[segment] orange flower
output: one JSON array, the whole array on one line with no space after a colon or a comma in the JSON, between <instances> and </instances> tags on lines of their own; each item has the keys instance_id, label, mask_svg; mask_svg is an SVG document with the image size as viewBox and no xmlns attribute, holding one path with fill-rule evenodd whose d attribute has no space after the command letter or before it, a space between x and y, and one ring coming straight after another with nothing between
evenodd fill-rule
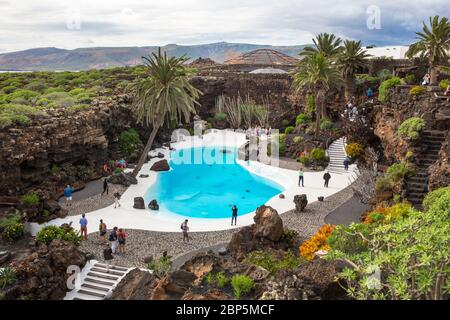
<instances>
[{"instance_id":1,"label":"orange flower","mask_svg":"<svg viewBox=\"0 0 450 320\"><path fill-rule=\"evenodd\" d=\"M326 241L336 227L331 225L327 224L319 229L312 237L304 242L299 249L301 257L302 256L308 260L312 260L316 252L320 250L328 251L330 248Z\"/></svg>"}]
</instances>

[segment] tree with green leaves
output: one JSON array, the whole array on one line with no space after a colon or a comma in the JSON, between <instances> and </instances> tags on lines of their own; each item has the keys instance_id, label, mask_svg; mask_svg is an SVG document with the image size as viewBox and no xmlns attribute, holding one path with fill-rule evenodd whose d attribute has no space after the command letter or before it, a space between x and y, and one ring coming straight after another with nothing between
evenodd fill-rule
<instances>
[{"instance_id":1,"label":"tree with green leaves","mask_svg":"<svg viewBox=\"0 0 450 320\"><path fill-rule=\"evenodd\" d=\"M422 31L416 33L418 41L410 46L406 54L410 58L418 56L422 59L428 59L431 72L431 84L433 85L437 84L439 68L439 64L445 61L449 58L450 46L450 25L449 20L445 17L439 18L439 16L429 17L429 25L426 25L424 21Z\"/></svg>"},{"instance_id":2,"label":"tree with green leaves","mask_svg":"<svg viewBox=\"0 0 450 320\"><path fill-rule=\"evenodd\" d=\"M338 226L327 241L331 248L326 259L345 261L348 266L339 275L340 280L344 282L344 288L351 297L358 299L407 300L414 299L441 300L449 298L450 290L448 279L450 275L450 235L448 231L450 226L450 187L435 190L427 195L423 203L425 211L421 212L409 207L401 215L393 216L389 219L376 219L372 224L353 224L349 226Z\"/></svg>"},{"instance_id":3,"label":"tree with green leaves","mask_svg":"<svg viewBox=\"0 0 450 320\"><path fill-rule=\"evenodd\" d=\"M315 135L318 136L320 131L321 117L326 117L325 103L326 95L330 88L337 85L343 81L338 71L329 59L323 53L314 53L301 61L293 73L293 80L292 87L296 94L303 89L314 93L315 99L316 126Z\"/></svg>"},{"instance_id":4,"label":"tree with green leaves","mask_svg":"<svg viewBox=\"0 0 450 320\"><path fill-rule=\"evenodd\" d=\"M323 33L319 33L314 40L313 38L314 47L305 47L303 51L299 54L302 56L310 56L319 53L323 54L327 58L335 58L342 48L341 46L342 40L338 37L333 34Z\"/></svg>"},{"instance_id":5,"label":"tree with green leaves","mask_svg":"<svg viewBox=\"0 0 450 320\"><path fill-rule=\"evenodd\" d=\"M158 131L166 121L170 123L183 121L188 122L191 114L195 113L195 105L201 93L189 81L189 77L193 74L193 70L186 67L185 62L189 59L185 56L179 57L168 57L166 53L161 53L160 47L157 53L153 53L147 57L143 57L144 63L148 73L148 77L139 82L134 89L135 94L132 105L132 109L136 115L138 121L152 126L152 130L141 156L133 172L133 176L136 176L147 159L148 154Z\"/></svg>"},{"instance_id":6,"label":"tree with green leaves","mask_svg":"<svg viewBox=\"0 0 450 320\"><path fill-rule=\"evenodd\" d=\"M337 57L337 61L339 66L342 71L342 75L344 80L345 93L345 97L347 101L351 99L354 93L355 87L355 74L359 68L365 66L367 63L366 59L369 57L366 50L362 49L361 41L345 40L344 42L343 49L339 53Z\"/></svg>"}]
</instances>

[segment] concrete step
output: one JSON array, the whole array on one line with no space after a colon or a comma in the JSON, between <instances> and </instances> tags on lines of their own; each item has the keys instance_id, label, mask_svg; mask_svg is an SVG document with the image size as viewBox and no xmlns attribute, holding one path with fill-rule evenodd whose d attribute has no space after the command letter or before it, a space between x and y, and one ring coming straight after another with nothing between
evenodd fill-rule
<instances>
[{"instance_id":1,"label":"concrete step","mask_svg":"<svg viewBox=\"0 0 450 320\"><path fill-rule=\"evenodd\" d=\"M107 293L113 287L104 287L97 285L95 285L87 283L83 283L81 286L82 288L93 289L97 291L105 292Z\"/></svg>"},{"instance_id":2,"label":"concrete step","mask_svg":"<svg viewBox=\"0 0 450 320\"><path fill-rule=\"evenodd\" d=\"M428 189L428 187L426 185L422 186L409 186L409 184L406 188L406 190L407 194L416 193L427 193Z\"/></svg>"},{"instance_id":3,"label":"concrete step","mask_svg":"<svg viewBox=\"0 0 450 320\"><path fill-rule=\"evenodd\" d=\"M114 266L110 265L112 266L109 266L109 270L110 269L122 271L126 272L127 270L128 272L128 269L124 267ZM103 268L107 268L108 266L105 264L100 263L96 263L94 266Z\"/></svg>"},{"instance_id":4,"label":"concrete step","mask_svg":"<svg viewBox=\"0 0 450 320\"><path fill-rule=\"evenodd\" d=\"M414 205L421 204L422 204L423 198L407 197L408 201L412 204Z\"/></svg>"},{"instance_id":5,"label":"concrete step","mask_svg":"<svg viewBox=\"0 0 450 320\"><path fill-rule=\"evenodd\" d=\"M87 290L83 289L81 289L77 291L77 293L86 294L84 295L95 297L101 298L105 298L106 296L106 294L105 293L97 292L92 289Z\"/></svg>"},{"instance_id":6,"label":"concrete step","mask_svg":"<svg viewBox=\"0 0 450 320\"><path fill-rule=\"evenodd\" d=\"M108 275L100 273L93 272L90 272L86 275L93 277L101 278L110 280L114 280L114 281L119 279L120 278L116 276Z\"/></svg>"},{"instance_id":7,"label":"concrete step","mask_svg":"<svg viewBox=\"0 0 450 320\"><path fill-rule=\"evenodd\" d=\"M94 267L90 270L93 271L104 274L111 275L115 275L122 276L126 273L120 271L112 270L114 269L107 270L106 268Z\"/></svg>"},{"instance_id":8,"label":"concrete step","mask_svg":"<svg viewBox=\"0 0 450 320\"><path fill-rule=\"evenodd\" d=\"M106 286L113 286L114 284L114 282L111 282L105 281L91 277L86 277L84 280L91 283L98 284Z\"/></svg>"}]
</instances>

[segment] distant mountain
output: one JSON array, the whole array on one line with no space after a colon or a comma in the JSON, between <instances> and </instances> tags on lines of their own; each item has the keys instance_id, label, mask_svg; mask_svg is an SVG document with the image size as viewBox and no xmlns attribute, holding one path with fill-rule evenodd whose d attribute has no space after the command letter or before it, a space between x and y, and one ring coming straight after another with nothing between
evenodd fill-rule
<instances>
[{"instance_id":1,"label":"distant mountain","mask_svg":"<svg viewBox=\"0 0 450 320\"><path fill-rule=\"evenodd\" d=\"M29 71L42 70L68 70L72 71L94 69L107 68L119 66L130 66L141 64L142 60L141 57L157 50L158 46L149 46L145 47L103 47L81 48L70 50L54 48L39 48L0 54L0 70L25 70ZM182 46L182 45L170 44L162 47L162 50L173 56L180 56L185 54L192 59L196 59L200 57L205 58L209 57L217 62L221 63L228 59L233 58L243 53L257 49L270 48L295 57L306 45L292 46L276 46L221 42L210 44Z\"/></svg>"}]
</instances>

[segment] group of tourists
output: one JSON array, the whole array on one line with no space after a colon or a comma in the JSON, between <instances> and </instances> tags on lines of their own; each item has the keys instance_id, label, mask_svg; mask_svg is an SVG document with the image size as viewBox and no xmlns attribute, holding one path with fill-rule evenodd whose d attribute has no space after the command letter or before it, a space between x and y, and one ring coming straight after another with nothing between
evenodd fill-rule
<instances>
[{"instance_id":1,"label":"group of tourists","mask_svg":"<svg viewBox=\"0 0 450 320\"><path fill-rule=\"evenodd\" d=\"M125 159L120 159L118 160L112 161L109 163L104 163L103 167L103 171L104 175L108 175L112 173L116 168L119 168L123 170L126 168L127 164Z\"/></svg>"},{"instance_id":2,"label":"group of tourists","mask_svg":"<svg viewBox=\"0 0 450 320\"><path fill-rule=\"evenodd\" d=\"M298 172L299 179L298 180L298 186L300 187L304 187L304 180L305 182L304 176L304 172L303 167L300 167L299 171ZM331 175L328 170L324 173L323 177L324 183L324 187L328 188L329 182L331 178Z\"/></svg>"},{"instance_id":3,"label":"group of tourists","mask_svg":"<svg viewBox=\"0 0 450 320\"><path fill-rule=\"evenodd\" d=\"M100 220L98 231L98 236L101 241L107 244L107 240L112 244L111 245L112 253L125 253L125 246L127 235L124 229L115 226L111 231L109 235L108 240L107 237L107 225L101 218ZM80 227L80 234L83 239L87 241L87 233L88 221L85 214L83 214L79 221Z\"/></svg>"}]
</instances>

